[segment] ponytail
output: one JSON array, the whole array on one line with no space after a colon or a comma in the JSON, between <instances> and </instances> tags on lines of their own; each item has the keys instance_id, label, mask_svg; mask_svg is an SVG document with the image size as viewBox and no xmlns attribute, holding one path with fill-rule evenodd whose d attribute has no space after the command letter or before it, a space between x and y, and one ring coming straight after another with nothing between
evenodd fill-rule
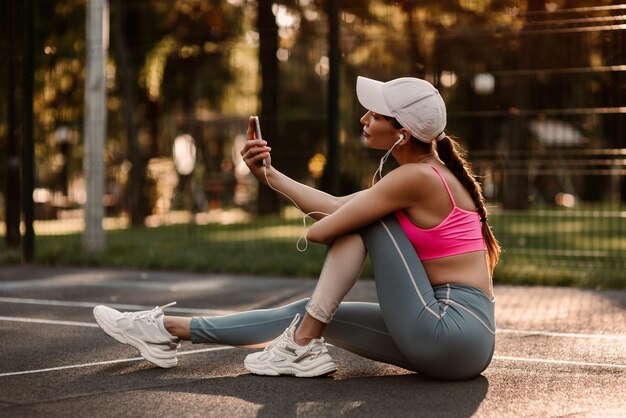
<instances>
[{"instance_id":1,"label":"ponytail","mask_svg":"<svg viewBox=\"0 0 626 418\"><path fill-rule=\"evenodd\" d=\"M487 223L487 216L486 203L480 183L478 182L470 164L466 159L466 151L452 138L448 136L436 142L437 153L446 166L455 176L461 183L469 193L477 209L482 225L482 232L487 248L487 259L490 273L492 273L499 259L501 249L490 227Z\"/></svg>"}]
</instances>

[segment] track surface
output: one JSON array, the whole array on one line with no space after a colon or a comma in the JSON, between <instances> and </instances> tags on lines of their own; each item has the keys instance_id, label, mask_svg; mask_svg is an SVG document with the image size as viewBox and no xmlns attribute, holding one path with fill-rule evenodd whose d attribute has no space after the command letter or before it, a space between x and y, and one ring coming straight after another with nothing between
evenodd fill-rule
<instances>
[{"instance_id":1,"label":"track surface","mask_svg":"<svg viewBox=\"0 0 626 418\"><path fill-rule=\"evenodd\" d=\"M103 303L126 310L148 309L175 300L179 303L167 313L175 315L210 315L276 306L311 295L315 280L122 270L28 267L0 267L0 416L21 417L196 416L209 417L354 416L362 417L451 416L626 416L626 292L539 287L496 286L497 345L493 363L479 378L455 383L434 381L395 367L367 360L331 346L330 350L340 370L330 378L254 377L243 368L243 357L253 350L211 345L183 344L177 368L164 371L142 360L134 349L114 342L97 327L91 313L93 306ZM348 300L376 301L373 281L361 280L348 296Z\"/></svg>"}]
</instances>

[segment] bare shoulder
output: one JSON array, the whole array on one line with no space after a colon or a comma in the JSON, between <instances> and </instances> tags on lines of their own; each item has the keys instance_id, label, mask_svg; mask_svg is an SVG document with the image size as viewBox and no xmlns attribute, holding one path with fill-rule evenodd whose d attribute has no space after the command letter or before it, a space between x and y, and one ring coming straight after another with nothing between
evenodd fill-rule
<instances>
[{"instance_id":1,"label":"bare shoulder","mask_svg":"<svg viewBox=\"0 0 626 418\"><path fill-rule=\"evenodd\" d=\"M428 187L433 184L437 177L431 165L422 163L407 163L400 166L388 173L380 182L380 183L389 185L390 186L403 188L406 187L414 190Z\"/></svg>"},{"instance_id":2,"label":"bare shoulder","mask_svg":"<svg viewBox=\"0 0 626 418\"><path fill-rule=\"evenodd\" d=\"M421 163L407 163L399 166L388 173L383 179L388 177L395 180L405 180L414 181L417 179L422 179L428 177L433 170L430 165L425 164Z\"/></svg>"},{"instance_id":3,"label":"bare shoulder","mask_svg":"<svg viewBox=\"0 0 626 418\"><path fill-rule=\"evenodd\" d=\"M407 163L397 167L405 172L410 173L414 175L419 175L427 177L431 177L434 172L432 164L424 163Z\"/></svg>"}]
</instances>

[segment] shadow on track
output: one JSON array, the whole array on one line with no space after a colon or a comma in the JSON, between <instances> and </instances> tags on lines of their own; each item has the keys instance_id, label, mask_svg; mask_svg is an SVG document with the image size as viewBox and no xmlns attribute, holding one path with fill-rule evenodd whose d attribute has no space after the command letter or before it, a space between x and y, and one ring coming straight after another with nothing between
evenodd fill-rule
<instances>
[{"instance_id":1,"label":"shadow on track","mask_svg":"<svg viewBox=\"0 0 626 418\"><path fill-rule=\"evenodd\" d=\"M304 379L288 377L262 377L251 375L242 375L231 377L212 378L178 385L173 381L170 387L160 389L169 392L184 392L224 397L232 397L261 406L257 417L296 416L306 412L319 416L352 416L356 417L371 416L445 416L468 417L473 416L488 392L488 380L483 376L462 382L441 382L430 380L416 374L394 376L360 377L337 380L321 378L317 379Z\"/></svg>"}]
</instances>

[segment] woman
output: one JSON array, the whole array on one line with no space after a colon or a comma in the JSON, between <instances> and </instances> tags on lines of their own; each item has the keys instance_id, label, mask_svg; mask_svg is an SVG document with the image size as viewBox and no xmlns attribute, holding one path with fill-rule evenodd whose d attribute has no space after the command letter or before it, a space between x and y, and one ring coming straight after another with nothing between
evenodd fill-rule
<instances>
[{"instance_id":1,"label":"woman","mask_svg":"<svg viewBox=\"0 0 626 418\"><path fill-rule=\"evenodd\" d=\"M241 153L246 163L257 179L291 200L303 211L319 220L307 232L308 241L329 245L329 251L316 288L311 298L273 309L252 311L219 317L191 318L164 316L162 306L149 311L125 314L103 306L93 309L97 321L104 330L119 341L135 346L146 359L164 368L177 365L176 352L180 338L199 343L217 343L238 346L266 345L264 350L247 356L244 365L252 373L270 375L286 374L307 377L325 375L337 370L323 340L362 356L423 373L434 378L455 380L471 378L482 372L492 360L495 338L495 324L491 275L499 256L499 247L487 223L485 204L481 190L455 141L444 133L446 118L445 105L437 90L426 81L414 78L400 78L384 83L359 76L357 83L357 97L367 111L361 120L367 147L389 151L381 160L379 171L389 154L393 155L400 165L368 189L348 196L336 197L301 184L280 173L272 166L267 142L255 137L252 117L248 129L248 141ZM379 303L340 302L358 278L368 253L372 261Z\"/></svg>"}]
</instances>

